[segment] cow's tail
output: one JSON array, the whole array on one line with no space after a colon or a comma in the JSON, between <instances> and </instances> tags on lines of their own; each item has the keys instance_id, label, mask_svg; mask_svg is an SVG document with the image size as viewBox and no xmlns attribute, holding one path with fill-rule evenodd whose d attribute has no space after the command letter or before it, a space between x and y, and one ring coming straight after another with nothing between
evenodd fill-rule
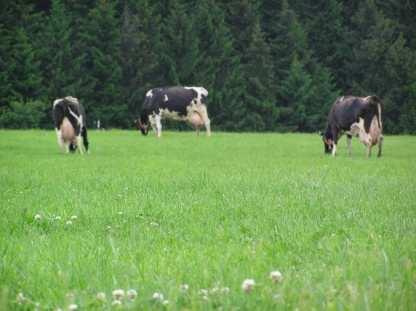
<instances>
[{"instance_id":1,"label":"cow's tail","mask_svg":"<svg viewBox=\"0 0 416 311\"><path fill-rule=\"evenodd\" d=\"M83 126L81 131L81 135L83 139L83 143L86 151L88 151L89 145L87 134L87 128L84 126Z\"/></svg>"},{"instance_id":2,"label":"cow's tail","mask_svg":"<svg viewBox=\"0 0 416 311\"><path fill-rule=\"evenodd\" d=\"M381 111L381 105L380 101L377 105L378 111L378 116L379 126L382 131L382 126Z\"/></svg>"},{"instance_id":3,"label":"cow's tail","mask_svg":"<svg viewBox=\"0 0 416 311\"><path fill-rule=\"evenodd\" d=\"M370 105L376 106L375 107L377 111L377 115L376 115L378 123L379 128L382 130L382 121L381 116L382 112L381 101L379 97L377 96L371 96L367 97L369 100Z\"/></svg>"}]
</instances>

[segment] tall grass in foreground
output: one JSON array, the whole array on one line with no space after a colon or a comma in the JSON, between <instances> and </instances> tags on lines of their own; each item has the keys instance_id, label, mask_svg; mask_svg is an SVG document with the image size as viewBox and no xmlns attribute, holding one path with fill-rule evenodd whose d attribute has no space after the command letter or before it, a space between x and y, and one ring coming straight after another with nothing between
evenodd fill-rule
<instances>
[{"instance_id":1,"label":"tall grass in foreground","mask_svg":"<svg viewBox=\"0 0 416 311\"><path fill-rule=\"evenodd\" d=\"M143 137L132 131L91 132L91 154L85 156L60 154L53 131L0 131L0 200L2 215L0 219L0 309L42 309L68 308L72 303L84 310L113 309L111 293L116 289L136 289L137 299L120 299L124 309L182 309L265 310L269 309L330 310L414 310L416 306L416 138L407 136L385 137L384 157L367 159L362 145L354 140L352 157L347 156L345 141L341 141L337 158L324 156L322 143L317 135L289 134L239 134L215 133L209 138L191 133L165 132L163 138ZM249 294L241 289L244 279L254 279L255 285ZM268 275L276 269L282 273L283 281L274 283ZM163 294L163 299L152 299L155 292Z\"/></svg>"}]
</instances>

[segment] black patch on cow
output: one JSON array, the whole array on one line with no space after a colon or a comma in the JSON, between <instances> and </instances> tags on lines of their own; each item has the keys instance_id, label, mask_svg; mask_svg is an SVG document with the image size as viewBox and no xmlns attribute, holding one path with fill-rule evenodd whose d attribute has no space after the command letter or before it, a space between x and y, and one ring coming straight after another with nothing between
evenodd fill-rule
<instances>
[{"instance_id":1,"label":"black patch on cow","mask_svg":"<svg viewBox=\"0 0 416 311\"><path fill-rule=\"evenodd\" d=\"M65 117L68 119L74 129L75 135L77 136L81 135L83 138L83 143L86 151L88 151L89 145L87 133L86 122L86 115L84 107L79 103L71 101L66 98L63 98L57 103L53 107L53 115L54 125L56 129L60 129L60 128ZM82 116L82 125L78 124L78 120L74 117L73 112L77 117ZM71 152L76 150L76 146L70 144L69 148Z\"/></svg>"},{"instance_id":2,"label":"black patch on cow","mask_svg":"<svg viewBox=\"0 0 416 311\"><path fill-rule=\"evenodd\" d=\"M330 153L327 151L333 148L327 142L332 142L337 145L339 139L343 132L350 130L353 123L359 122L360 117L364 120L364 129L368 134L374 116L376 116L380 126L381 124L381 120L379 120L378 105L381 105L381 100L376 96L371 96L367 99L360 97L348 96L344 96L337 99L331 108L330 113L329 111L327 126L323 138L325 150L325 153Z\"/></svg>"},{"instance_id":3,"label":"black patch on cow","mask_svg":"<svg viewBox=\"0 0 416 311\"><path fill-rule=\"evenodd\" d=\"M143 125L139 128L144 135L147 135L149 123L149 116L159 114L161 109L166 109L170 112L176 112L180 116L187 116L187 107L193 103L193 101L197 99L198 93L193 89L177 86L172 87L164 87L151 89L151 96L146 96L140 116L140 121ZM202 95L201 98L201 103L205 103L207 97Z\"/></svg>"}]
</instances>

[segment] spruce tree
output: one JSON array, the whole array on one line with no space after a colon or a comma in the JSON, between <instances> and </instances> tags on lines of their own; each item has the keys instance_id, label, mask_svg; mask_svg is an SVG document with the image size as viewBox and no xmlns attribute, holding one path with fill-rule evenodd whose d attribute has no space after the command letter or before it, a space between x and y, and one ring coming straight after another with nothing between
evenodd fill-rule
<instances>
[{"instance_id":1,"label":"spruce tree","mask_svg":"<svg viewBox=\"0 0 416 311\"><path fill-rule=\"evenodd\" d=\"M139 112L140 108L145 96L146 91L151 88L159 86L163 84L163 75L160 64L159 55L161 49L160 36L160 17L155 14L152 6L146 1L137 2L131 0L130 3L125 3L122 16L121 37L121 60L122 76L123 98L129 107L129 111L135 115Z\"/></svg>"},{"instance_id":2,"label":"spruce tree","mask_svg":"<svg viewBox=\"0 0 416 311\"><path fill-rule=\"evenodd\" d=\"M45 26L42 32L42 49L40 52L42 60L43 75L44 79L48 82L46 86L47 95L50 101L58 97L72 95L76 92L74 88L75 73L74 72L74 57L71 44L72 31L71 24L71 20L70 16L61 0L53 0L50 15L46 19Z\"/></svg>"},{"instance_id":3,"label":"spruce tree","mask_svg":"<svg viewBox=\"0 0 416 311\"><path fill-rule=\"evenodd\" d=\"M106 127L113 126L126 126L130 125L127 105L123 100L121 96L121 81L122 73L120 65L120 50L121 38L119 22L116 16L115 8L113 3L107 1L101 0L94 9L90 11L84 28L80 34L82 45L81 55L77 58L79 73L78 71L79 83L76 88L80 92L74 95L79 97L84 104L90 121L100 120L102 126Z\"/></svg>"},{"instance_id":4,"label":"spruce tree","mask_svg":"<svg viewBox=\"0 0 416 311\"><path fill-rule=\"evenodd\" d=\"M163 22L162 31L163 40L162 41L162 51L161 60L166 73L165 80L169 85L194 85L196 69L200 60L200 56L198 47L199 43L199 39L193 26L192 16L187 11L185 6L178 0L171 0L169 14Z\"/></svg>"}]
</instances>

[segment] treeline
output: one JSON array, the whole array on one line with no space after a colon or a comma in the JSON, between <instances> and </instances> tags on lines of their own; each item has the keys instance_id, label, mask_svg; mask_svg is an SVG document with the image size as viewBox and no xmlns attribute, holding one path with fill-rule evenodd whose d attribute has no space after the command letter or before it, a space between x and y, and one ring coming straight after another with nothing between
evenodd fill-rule
<instances>
[{"instance_id":1,"label":"treeline","mask_svg":"<svg viewBox=\"0 0 416 311\"><path fill-rule=\"evenodd\" d=\"M384 130L391 133L416 133L416 3L408 0L235 0L142 0L138 1L120 0L73 1L69 0L33 1L16 0L0 2L0 128L52 127L50 109L55 98L71 95L79 98L86 108L89 126L100 120L102 126L129 128L140 110L146 90L153 87L171 85L202 85L209 90L209 112L213 128L234 131L316 131L323 128L330 105L338 95L379 95L384 101Z\"/></svg>"}]
</instances>

